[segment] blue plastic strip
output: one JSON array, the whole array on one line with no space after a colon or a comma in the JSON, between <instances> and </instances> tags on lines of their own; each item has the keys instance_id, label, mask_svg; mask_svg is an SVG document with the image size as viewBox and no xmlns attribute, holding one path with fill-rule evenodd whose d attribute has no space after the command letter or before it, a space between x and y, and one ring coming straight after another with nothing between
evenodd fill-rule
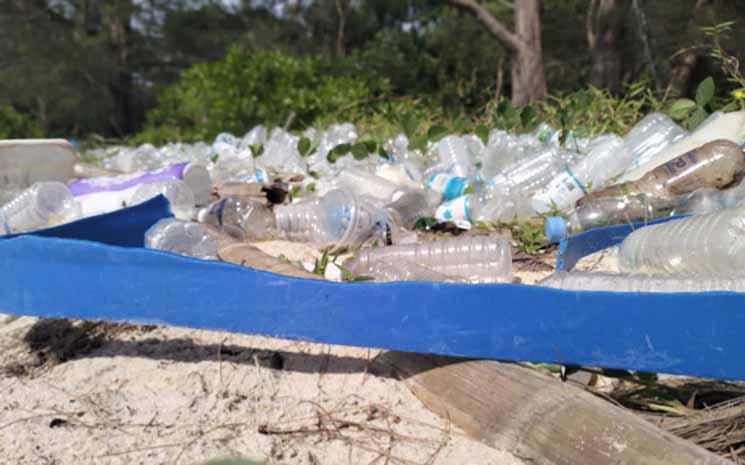
<instances>
[{"instance_id":1,"label":"blue plastic strip","mask_svg":"<svg viewBox=\"0 0 745 465\"><path fill-rule=\"evenodd\" d=\"M27 315L155 323L249 333L311 341L480 358L576 364L745 380L745 346L742 342L742 331L745 326L745 293L660 294L573 292L523 285L473 285L417 282L395 283L337 283L281 276L225 263L202 261L139 248L124 248L77 240L23 236L0 242L0 310Z\"/></svg>"},{"instance_id":2,"label":"blue plastic strip","mask_svg":"<svg viewBox=\"0 0 745 465\"><path fill-rule=\"evenodd\" d=\"M160 195L141 204L110 213L87 218L63 225L36 231L26 234L44 237L53 237L85 240L126 247L144 247L144 234L151 226L161 219L173 216L167 199ZM19 235L0 236L0 239L10 239Z\"/></svg>"},{"instance_id":3,"label":"blue plastic strip","mask_svg":"<svg viewBox=\"0 0 745 465\"><path fill-rule=\"evenodd\" d=\"M618 244L629 234L635 230L650 225L657 224L686 217L687 215L678 215L653 220L646 222L628 223L609 226L590 230L562 239L558 247L556 269L559 271L573 269L577 262L584 257L596 252Z\"/></svg>"}]
</instances>

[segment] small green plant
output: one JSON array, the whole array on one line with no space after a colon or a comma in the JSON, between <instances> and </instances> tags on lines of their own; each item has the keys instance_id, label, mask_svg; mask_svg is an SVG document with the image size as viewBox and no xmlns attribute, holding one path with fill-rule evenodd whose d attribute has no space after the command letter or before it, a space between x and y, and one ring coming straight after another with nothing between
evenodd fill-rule
<instances>
[{"instance_id":1,"label":"small green plant","mask_svg":"<svg viewBox=\"0 0 745 465\"><path fill-rule=\"evenodd\" d=\"M0 139L27 138L42 137L42 132L38 124L30 116L19 113L14 108L9 105L0 105Z\"/></svg>"},{"instance_id":2,"label":"small green plant","mask_svg":"<svg viewBox=\"0 0 745 465\"><path fill-rule=\"evenodd\" d=\"M678 99L672 102L669 107L668 114L674 119L682 122L690 131L703 122L710 113L710 106L716 90L714 81L712 77L708 77L698 85L696 92L695 100L685 99Z\"/></svg>"},{"instance_id":3,"label":"small green plant","mask_svg":"<svg viewBox=\"0 0 745 465\"><path fill-rule=\"evenodd\" d=\"M522 252L531 255L535 255L543 253L548 248L548 243L546 239L541 219L539 219L520 222L516 221L510 222L501 222L497 223L497 227L503 229L507 229L511 232L513 241L517 249Z\"/></svg>"}]
</instances>

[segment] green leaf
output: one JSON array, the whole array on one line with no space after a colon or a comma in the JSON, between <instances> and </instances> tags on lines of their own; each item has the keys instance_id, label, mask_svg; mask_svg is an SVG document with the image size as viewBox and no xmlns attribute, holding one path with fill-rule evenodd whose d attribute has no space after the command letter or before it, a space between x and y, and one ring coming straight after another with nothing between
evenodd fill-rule
<instances>
[{"instance_id":1,"label":"green leaf","mask_svg":"<svg viewBox=\"0 0 745 465\"><path fill-rule=\"evenodd\" d=\"M414 230L428 230L437 223L436 219L433 217L424 217L417 220L414 226Z\"/></svg>"},{"instance_id":2,"label":"green leaf","mask_svg":"<svg viewBox=\"0 0 745 465\"><path fill-rule=\"evenodd\" d=\"M429 141L436 142L438 141L447 135L449 131L446 127L439 125L434 125L429 128L427 135L427 138Z\"/></svg>"},{"instance_id":3,"label":"green leaf","mask_svg":"<svg viewBox=\"0 0 745 465\"><path fill-rule=\"evenodd\" d=\"M704 107L710 102L714 95L715 91L715 86L713 78L710 76L700 83L697 88L695 97L696 103L699 107Z\"/></svg>"},{"instance_id":4,"label":"green leaf","mask_svg":"<svg viewBox=\"0 0 745 465\"><path fill-rule=\"evenodd\" d=\"M263 144L257 144L250 147L252 153L254 157L260 157L263 153L264 148Z\"/></svg>"},{"instance_id":5,"label":"green leaf","mask_svg":"<svg viewBox=\"0 0 745 465\"><path fill-rule=\"evenodd\" d=\"M327 160L332 163L335 163L337 159L345 155L351 151L352 146L349 144L340 144L332 149L327 156Z\"/></svg>"},{"instance_id":6,"label":"green leaf","mask_svg":"<svg viewBox=\"0 0 745 465\"><path fill-rule=\"evenodd\" d=\"M212 163L216 163L218 161L219 157L219 155L217 154L215 154L209 158Z\"/></svg>"},{"instance_id":7,"label":"green leaf","mask_svg":"<svg viewBox=\"0 0 745 465\"><path fill-rule=\"evenodd\" d=\"M489 133L489 129L486 125L482 124L475 128L475 133L481 140L485 145L488 143Z\"/></svg>"},{"instance_id":8,"label":"green leaf","mask_svg":"<svg viewBox=\"0 0 745 465\"><path fill-rule=\"evenodd\" d=\"M388 160L390 160L390 158L384 147L382 145L378 147L377 151L377 155L382 158Z\"/></svg>"},{"instance_id":9,"label":"green leaf","mask_svg":"<svg viewBox=\"0 0 745 465\"><path fill-rule=\"evenodd\" d=\"M353 156L357 160L362 160L368 157L369 153L366 146L363 144L356 144L351 147L351 152Z\"/></svg>"},{"instance_id":10,"label":"green leaf","mask_svg":"<svg viewBox=\"0 0 745 465\"><path fill-rule=\"evenodd\" d=\"M309 192L316 192L317 188L316 184L314 183L310 183L306 186L306 190Z\"/></svg>"},{"instance_id":11,"label":"green leaf","mask_svg":"<svg viewBox=\"0 0 745 465\"><path fill-rule=\"evenodd\" d=\"M706 119L708 115L707 111L703 108L699 107L691 116L688 121L688 129L691 130L695 129L698 126Z\"/></svg>"},{"instance_id":12,"label":"green leaf","mask_svg":"<svg viewBox=\"0 0 745 465\"><path fill-rule=\"evenodd\" d=\"M696 102L689 99L678 99L672 103L668 110L669 116L674 119L680 121L685 120L690 114L697 107Z\"/></svg>"},{"instance_id":13,"label":"green leaf","mask_svg":"<svg viewBox=\"0 0 745 465\"><path fill-rule=\"evenodd\" d=\"M301 156L305 157L305 156L309 155L310 150L311 146L311 141L309 138L305 137L301 137L298 143L297 148Z\"/></svg>"},{"instance_id":14,"label":"green leaf","mask_svg":"<svg viewBox=\"0 0 745 465\"><path fill-rule=\"evenodd\" d=\"M402 114L400 118L400 123L403 131L406 136L410 139L414 136L419 125L413 112L409 111Z\"/></svg>"},{"instance_id":15,"label":"green leaf","mask_svg":"<svg viewBox=\"0 0 745 465\"><path fill-rule=\"evenodd\" d=\"M538 116L536 110L531 106L526 106L521 113L521 121L523 127L527 127L533 124L537 117Z\"/></svg>"}]
</instances>

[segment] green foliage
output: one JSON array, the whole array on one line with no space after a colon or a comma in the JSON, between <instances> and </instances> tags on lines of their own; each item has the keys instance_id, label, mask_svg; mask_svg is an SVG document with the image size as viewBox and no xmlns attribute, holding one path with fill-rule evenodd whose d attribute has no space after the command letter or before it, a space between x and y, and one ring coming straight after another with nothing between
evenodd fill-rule
<instances>
[{"instance_id":1,"label":"green foliage","mask_svg":"<svg viewBox=\"0 0 745 465\"><path fill-rule=\"evenodd\" d=\"M157 106L148 114L148 126L143 133L153 141L163 141L162 135L181 140L210 139L220 132L225 131L241 134L256 124L282 126L293 111L300 127L311 125L316 119L342 111L347 106L370 99L385 92L387 83L382 79L361 73L353 63L335 61L318 57L295 57L275 52L248 52L233 46L224 59L213 63L196 65L184 72L178 82L164 89L159 98Z\"/></svg>"},{"instance_id":2,"label":"green foliage","mask_svg":"<svg viewBox=\"0 0 745 465\"><path fill-rule=\"evenodd\" d=\"M0 106L0 139L29 138L42 137L42 132L37 122L32 119L29 115L22 114L16 111L9 105Z\"/></svg>"},{"instance_id":3,"label":"green foliage","mask_svg":"<svg viewBox=\"0 0 745 465\"><path fill-rule=\"evenodd\" d=\"M681 122L690 130L694 129L705 120L709 113L708 108L715 94L715 85L712 77L708 77L697 86L695 100L685 99L678 99L672 102L667 111L671 118Z\"/></svg>"}]
</instances>

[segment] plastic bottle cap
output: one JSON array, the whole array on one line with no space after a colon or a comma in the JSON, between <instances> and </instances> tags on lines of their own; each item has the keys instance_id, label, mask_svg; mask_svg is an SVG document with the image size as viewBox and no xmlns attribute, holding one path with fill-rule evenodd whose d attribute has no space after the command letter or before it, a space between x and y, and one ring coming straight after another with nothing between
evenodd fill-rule
<instances>
[{"instance_id":1,"label":"plastic bottle cap","mask_svg":"<svg viewBox=\"0 0 745 465\"><path fill-rule=\"evenodd\" d=\"M549 243L557 243L561 241L566 236L567 232L567 227L565 219L561 217L556 216L552 216L545 219L544 228L545 234Z\"/></svg>"}]
</instances>

